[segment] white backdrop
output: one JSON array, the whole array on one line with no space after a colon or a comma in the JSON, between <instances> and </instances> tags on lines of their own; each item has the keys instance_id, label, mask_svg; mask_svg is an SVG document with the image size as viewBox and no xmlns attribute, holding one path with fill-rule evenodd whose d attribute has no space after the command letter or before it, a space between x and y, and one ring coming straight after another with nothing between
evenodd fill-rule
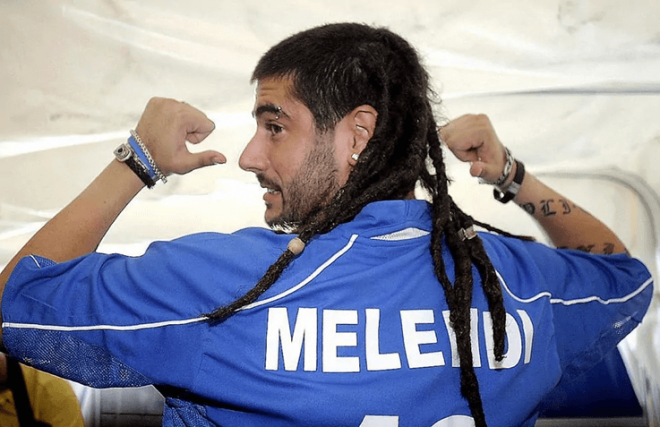
<instances>
[{"instance_id":1,"label":"white backdrop","mask_svg":"<svg viewBox=\"0 0 660 427\"><path fill-rule=\"evenodd\" d=\"M647 262L657 278L660 231L660 27L659 0L506 0L501 2L445 0L279 1L145 0L0 0L0 266L4 265L37 228L76 195L112 158L112 151L133 129L148 98L158 95L184 100L208 113L218 127L204 146L225 152L229 165L208 168L183 177L172 177L167 185L143 191L111 230L100 250L139 254L150 241L202 230L231 231L246 225L261 225L263 212L262 192L252 176L237 167L238 154L254 130L251 112L254 88L248 84L253 65L269 46L299 30L327 22L354 21L388 26L410 40L420 51L443 101L439 114L451 119L468 112L489 114L501 138L530 170L543 175L619 232L633 254ZM622 348L638 394L650 414L659 419L660 343L656 306L641 328ZM451 192L474 216L514 231L542 236L520 211L493 203L489 191L470 180L464 167L453 163L449 170L456 181Z\"/></svg>"}]
</instances>

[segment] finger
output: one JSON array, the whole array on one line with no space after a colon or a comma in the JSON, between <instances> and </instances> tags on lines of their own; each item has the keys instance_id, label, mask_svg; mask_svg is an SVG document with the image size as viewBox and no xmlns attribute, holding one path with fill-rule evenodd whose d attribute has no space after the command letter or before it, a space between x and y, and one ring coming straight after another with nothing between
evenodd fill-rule
<instances>
[{"instance_id":1,"label":"finger","mask_svg":"<svg viewBox=\"0 0 660 427\"><path fill-rule=\"evenodd\" d=\"M452 137L454 126L453 121L451 121L445 125L437 127L437 130L440 141L449 147L451 147L453 141Z\"/></svg>"},{"instance_id":2,"label":"finger","mask_svg":"<svg viewBox=\"0 0 660 427\"><path fill-rule=\"evenodd\" d=\"M446 145L455 157L464 162L473 162L481 160L480 146L476 146L471 143L461 143L454 139L453 139Z\"/></svg>"},{"instance_id":3,"label":"finger","mask_svg":"<svg viewBox=\"0 0 660 427\"><path fill-rule=\"evenodd\" d=\"M466 114L447 122L449 123L439 127L438 130L443 141L452 140L450 141L456 142L461 139L460 135L465 133L465 131L473 128L474 115Z\"/></svg>"},{"instance_id":4,"label":"finger","mask_svg":"<svg viewBox=\"0 0 660 427\"><path fill-rule=\"evenodd\" d=\"M478 161L476 162L472 162L470 167L470 171L471 176L476 177L482 177L484 173L485 165L483 162Z\"/></svg>"},{"instance_id":5,"label":"finger","mask_svg":"<svg viewBox=\"0 0 660 427\"><path fill-rule=\"evenodd\" d=\"M217 153L211 157L211 162L212 160L213 164L225 164L227 161L226 157L221 153Z\"/></svg>"},{"instance_id":6,"label":"finger","mask_svg":"<svg viewBox=\"0 0 660 427\"><path fill-rule=\"evenodd\" d=\"M448 129L451 124L451 122L441 126L438 126L436 130L437 130L438 134L439 137L442 142L445 142L445 139L450 131L449 129Z\"/></svg>"},{"instance_id":7,"label":"finger","mask_svg":"<svg viewBox=\"0 0 660 427\"><path fill-rule=\"evenodd\" d=\"M474 162L471 164L470 173L472 176L482 178L488 181L494 181L499 178L502 173L502 169L497 166L490 163L484 162L478 161L480 162Z\"/></svg>"},{"instance_id":8,"label":"finger","mask_svg":"<svg viewBox=\"0 0 660 427\"><path fill-rule=\"evenodd\" d=\"M441 139L455 156L460 160L466 162L478 161L481 154L479 151L483 145L483 140L478 133L473 127L465 125L466 120L466 116L462 116L439 129Z\"/></svg>"},{"instance_id":9,"label":"finger","mask_svg":"<svg viewBox=\"0 0 660 427\"><path fill-rule=\"evenodd\" d=\"M215 129L215 123L207 117L204 113L192 106L185 104L184 107L188 109L188 115L186 125L186 140L192 143L196 144L207 138Z\"/></svg>"},{"instance_id":10,"label":"finger","mask_svg":"<svg viewBox=\"0 0 660 427\"><path fill-rule=\"evenodd\" d=\"M203 167L226 163L227 159L223 154L213 150L203 151L205 152L193 153L189 153L182 158L174 172L180 174L184 174Z\"/></svg>"},{"instance_id":11,"label":"finger","mask_svg":"<svg viewBox=\"0 0 660 427\"><path fill-rule=\"evenodd\" d=\"M187 133L186 138L187 141L193 143L193 144L197 144L201 142L207 138L213 131L214 130L214 126L209 130L199 130L199 129L192 132Z\"/></svg>"},{"instance_id":12,"label":"finger","mask_svg":"<svg viewBox=\"0 0 660 427\"><path fill-rule=\"evenodd\" d=\"M466 150L462 150L458 149L452 150L452 153L460 160L464 162L478 162L482 160L482 158L477 148L476 149L471 148Z\"/></svg>"}]
</instances>

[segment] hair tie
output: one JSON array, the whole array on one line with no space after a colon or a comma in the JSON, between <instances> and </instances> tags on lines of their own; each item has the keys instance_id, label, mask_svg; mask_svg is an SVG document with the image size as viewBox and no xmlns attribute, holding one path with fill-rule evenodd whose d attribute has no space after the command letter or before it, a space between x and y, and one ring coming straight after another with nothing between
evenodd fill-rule
<instances>
[{"instance_id":1,"label":"hair tie","mask_svg":"<svg viewBox=\"0 0 660 427\"><path fill-rule=\"evenodd\" d=\"M462 241L467 240L465 239L470 240L477 236L477 234L472 225L466 228L461 228L458 232L460 237Z\"/></svg>"},{"instance_id":2,"label":"hair tie","mask_svg":"<svg viewBox=\"0 0 660 427\"><path fill-rule=\"evenodd\" d=\"M288 246L287 244L287 249L295 255L299 255L305 248L305 244L300 238L296 237L289 241Z\"/></svg>"}]
</instances>

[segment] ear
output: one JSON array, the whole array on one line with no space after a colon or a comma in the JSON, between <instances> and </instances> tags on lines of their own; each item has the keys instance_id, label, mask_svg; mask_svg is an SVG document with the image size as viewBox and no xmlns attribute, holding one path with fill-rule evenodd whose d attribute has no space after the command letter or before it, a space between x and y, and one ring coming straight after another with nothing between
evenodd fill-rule
<instances>
[{"instance_id":1,"label":"ear","mask_svg":"<svg viewBox=\"0 0 660 427\"><path fill-rule=\"evenodd\" d=\"M372 106L364 104L354 109L348 116L349 119L348 123L349 127L352 131L352 146L350 147L351 155L355 154L358 156L362 152L373 135L375 130L378 114L378 113ZM354 155L350 163L354 165L357 161Z\"/></svg>"}]
</instances>

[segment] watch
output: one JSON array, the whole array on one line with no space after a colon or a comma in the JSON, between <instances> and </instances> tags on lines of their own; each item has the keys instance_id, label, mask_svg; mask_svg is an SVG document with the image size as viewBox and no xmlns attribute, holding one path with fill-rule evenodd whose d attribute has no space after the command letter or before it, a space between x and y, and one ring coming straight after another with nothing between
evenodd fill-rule
<instances>
[{"instance_id":1,"label":"watch","mask_svg":"<svg viewBox=\"0 0 660 427\"><path fill-rule=\"evenodd\" d=\"M156 183L150 176L146 167L136 155L129 143L123 143L117 147L114 151L115 158L119 161L126 164L141 180L148 188L152 188Z\"/></svg>"},{"instance_id":2,"label":"watch","mask_svg":"<svg viewBox=\"0 0 660 427\"><path fill-rule=\"evenodd\" d=\"M523 181L525 173L524 164L517 160L515 160L516 168L516 172L514 176L513 181L507 188L503 193L499 188L494 188L493 193L495 199L502 203L506 203L512 200L518 193Z\"/></svg>"}]
</instances>

